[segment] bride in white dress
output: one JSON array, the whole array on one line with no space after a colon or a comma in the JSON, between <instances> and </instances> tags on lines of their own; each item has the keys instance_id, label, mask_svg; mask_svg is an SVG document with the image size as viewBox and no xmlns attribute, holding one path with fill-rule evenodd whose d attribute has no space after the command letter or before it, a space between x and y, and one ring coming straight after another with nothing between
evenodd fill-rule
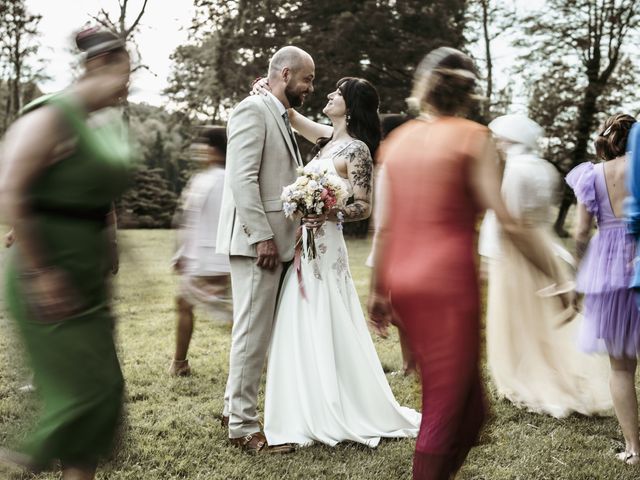
<instances>
[{"instance_id":1,"label":"bride in white dress","mask_svg":"<svg viewBox=\"0 0 640 480\"><path fill-rule=\"evenodd\" d=\"M316 230L315 240L318 256L313 260L302 257L301 273L306 299L301 294L296 268L290 268L284 279L271 342L266 383L264 431L269 445L289 443L308 445L317 441L331 446L343 441L353 441L376 447L382 437L416 437L422 416L414 410L400 406L395 399L384 373L371 338L350 271L347 250L335 211ZM315 123L290 109L291 123L304 137L313 142L318 141L319 153L305 168L325 168L342 178L354 202L341 210L346 222L367 218L371 210L372 170L372 152L379 144L378 97L374 87L363 79L348 78L339 81L337 90L328 95L329 101L323 111L332 121L333 127Z\"/></svg>"}]
</instances>

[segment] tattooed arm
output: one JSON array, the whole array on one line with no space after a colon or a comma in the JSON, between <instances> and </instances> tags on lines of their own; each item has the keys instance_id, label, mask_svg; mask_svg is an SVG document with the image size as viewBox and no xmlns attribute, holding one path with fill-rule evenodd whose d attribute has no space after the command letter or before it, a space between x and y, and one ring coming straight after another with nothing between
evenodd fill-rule
<instances>
[{"instance_id":1,"label":"tattooed arm","mask_svg":"<svg viewBox=\"0 0 640 480\"><path fill-rule=\"evenodd\" d=\"M353 187L353 202L345 207L341 209L345 222L356 221L368 218L371 214L372 182L373 161L369 150L365 143L360 141L353 141L340 155L345 159L347 176Z\"/></svg>"}]
</instances>

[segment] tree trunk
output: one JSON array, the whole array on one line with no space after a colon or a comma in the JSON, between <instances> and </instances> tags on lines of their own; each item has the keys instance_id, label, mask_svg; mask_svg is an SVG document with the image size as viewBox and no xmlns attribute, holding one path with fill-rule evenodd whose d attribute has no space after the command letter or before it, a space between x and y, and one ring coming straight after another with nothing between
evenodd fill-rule
<instances>
[{"instance_id":1,"label":"tree trunk","mask_svg":"<svg viewBox=\"0 0 640 480\"><path fill-rule=\"evenodd\" d=\"M567 230L563 227L569 210L575 199L571 189L565 186L563 190L563 194L556 221L554 225L554 229L557 235L562 238L566 238L570 236Z\"/></svg>"},{"instance_id":2,"label":"tree trunk","mask_svg":"<svg viewBox=\"0 0 640 480\"><path fill-rule=\"evenodd\" d=\"M11 93L12 97L12 103L11 120L15 119L22 106L21 91L22 69L22 60L20 52L20 35L18 35L16 39L16 48L14 60L14 80Z\"/></svg>"},{"instance_id":3,"label":"tree trunk","mask_svg":"<svg viewBox=\"0 0 640 480\"><path fill-rule=\"evenodd\" d=\"M590 82L586 89L584 98L578 114L578 121L576 127L576 145L573 151L571 165L565 174L578 164L586 160L586 155L596 113L596 106L598 98L602 92L602 88L595 82ZM567 213L574 199L572 192L568 194L565 190L556 221L554 225L554 229L559 236L563 237L569 236L564 227Z\"/></svg>"},{"instance_id":4,"label":"tree trunk","mask_svg":"<svg viewBox=\"0 0 640 480\"><path fill-rule=\"evenodd\" d=\"M493 67L492 63L491 46L491 41L488 29L489 18L488 11L488 0L481 0L482 11L483 33L484 38L487 75L486 97L483 110L483 116L486 121L491 120L492 92L493 87L492 72Z\"/></svg>"}]
</instances>

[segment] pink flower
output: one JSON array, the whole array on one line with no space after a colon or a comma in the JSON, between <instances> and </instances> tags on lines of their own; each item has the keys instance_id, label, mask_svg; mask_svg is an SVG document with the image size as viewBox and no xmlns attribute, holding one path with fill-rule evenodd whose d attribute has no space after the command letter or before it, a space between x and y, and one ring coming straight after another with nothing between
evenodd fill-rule
<instances>
[{"instance_id":1,"label":"pink flower","mask_svg":"<svg viewBox=\"0 0 640 480\"><path fill-rule=\"evenodd\" d=\"M337 202L335 196L329 195L324 199L325 208L326 206L327 210L329 210L335 206Z\"/></svg>"}]
</instances>

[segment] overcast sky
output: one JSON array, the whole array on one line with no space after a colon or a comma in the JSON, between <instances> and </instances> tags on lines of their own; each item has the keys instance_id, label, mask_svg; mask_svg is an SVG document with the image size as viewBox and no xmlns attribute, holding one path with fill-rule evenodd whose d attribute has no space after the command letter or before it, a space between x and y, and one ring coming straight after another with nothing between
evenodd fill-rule
<instances>
[{"instance_id":1,"label":"overcast sky","mask_svg":"<svg viewBox=\"0 0 640 480\"><path fill-rule=\"evenodd\" d=\"M133 78L131 100L135 102L143 101L156 105L162 105L167 101L162 95L171 67L170 55L176 47L187 40L187 29L190 24L194 11L192 0L149 0L137 38L144 63L150 67L152 73L140 69ZM118 17L118 0L25 0L30 10L43 16L39 26L40 34L40 50L38 56L45 59L45 71L52 79L42 83L41 87L46 92L60 90L69 84L72 79L71 66L74 59L72 33L88 23L93 23L89 14L95 14L102 8L111 13L114 20ZM507 80L506 75L500 75L511 65L517 53L509 47L509 39L500 36L493 44L498 87ZM543 4L543 0L503 0L508 3L514 2L520 9L536 8ZM143 2L142 0L129 0L129 24L133 19ZM521 109L515 104L514 109Z\"/></svg>"},{"instance_id":2,"label":"overcast sky","mask_svg":"<svg viewBox=\"0 0 640 480\"><path fill-rule=\"evenodd\" d=\"M158 105L165 103L161 93L166 84L171 64L169 57L176 47L187 40L186 28L189 26L194 12L192 0L149 0L146 9L137 38L143 60L150 68L152 73L139 69L133 81L131 100L135 102L144 101ZM60 90L68 85L72 79L70 66L74 59L73 31L81 29L87 23L95 24L89 17L104 8L116 21L119 12L117 0L25 0L30 11L44 16L39 24L40 38L40 47L39 56L45 59L45 72L52 78L41 85L46 92ZM129 0L129 23L133 21L143 2L142 0Z\"/></svg>"}]
</instances>

